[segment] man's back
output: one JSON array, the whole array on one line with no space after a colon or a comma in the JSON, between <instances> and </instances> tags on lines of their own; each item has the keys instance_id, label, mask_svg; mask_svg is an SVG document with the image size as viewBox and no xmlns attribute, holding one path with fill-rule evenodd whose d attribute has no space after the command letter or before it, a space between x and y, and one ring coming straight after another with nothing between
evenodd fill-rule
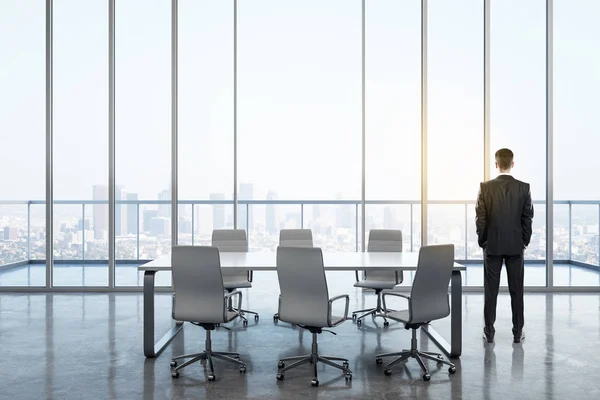
<instances>
[{"instance_id":1,"label":"man's back","mask_svg":"<svg viewBox=\"0 0 600 400\"><path fill-rule=\"evenodd\" d=\"M509 175L503 174L492 180L481 183L476 208L476 223L479 245L490 255L514 255L521 254L530 241L532 233L533 208L532 204L529 184L519 181Z\"/></svg>"}]
</instances>

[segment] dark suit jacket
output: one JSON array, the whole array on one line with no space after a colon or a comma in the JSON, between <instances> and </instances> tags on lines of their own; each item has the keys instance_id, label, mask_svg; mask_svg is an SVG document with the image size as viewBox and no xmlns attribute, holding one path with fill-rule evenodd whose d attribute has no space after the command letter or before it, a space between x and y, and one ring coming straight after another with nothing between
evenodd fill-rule
<instances>
[{"instance_id":1,"label":"dark suit jacket","mask_svg":"<svg viewBox=\"0 0 600 400\"><path fill-rule=\"evenodd\" d=\"M481 183L476 206L476 227L479 246L485 250L486 254L493 255L515 255L522 254L525 248L529 245L532 233L532 221L534 214L529 184L517 180L509 175L499 175L496 179Z\"/></svg>"}]
</instances>

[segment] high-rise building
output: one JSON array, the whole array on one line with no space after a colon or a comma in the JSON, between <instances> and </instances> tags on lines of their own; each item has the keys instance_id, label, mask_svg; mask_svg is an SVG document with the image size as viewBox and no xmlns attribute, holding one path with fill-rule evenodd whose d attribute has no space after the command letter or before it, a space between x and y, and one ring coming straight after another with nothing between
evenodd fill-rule
<instances>
[{"instance_id":1,"label":"high-rise building","mask_svg":"<svg viewBox=\"0 0 600 400\"><path fill-rule=\"evenodd\" d=\"M352 221L352 206L348 204L342 204L337 207L336 212L336 228L344 228L348 229L353 226ZM342 197L341 194L338 194L337 199L341 201Z\"/></svg>"},{"instance_id":2,"label":"high-rise building","mask_svg":"<svg viewBox=\"0 0 600 400\"><path fill-rule=\"evenodd\" d=\"M81 219L79 219L78 226L78 230L90 230L91 224L90 225L90 220L86 218L85 220Z\"/></svg>"},{"instance_id":3,"label":"high-rise building","mask_svg":"<svg viewBox=\"0 0 600 400\"><path fill-rule=\"evenodd\" d=\"M152 220L156 218L158 218L158 211L156 210L144 210L143 215L143 231L146 232L150 232L152 229Z\"/></svg>"},{"instance_id":4,"label":"high-rise building","mask_svg":"<svg viewBox=\"0 0 600 400\"><path fill-rule=\"evenodd\" d=\"M212 207L213 217L212 215L213 222L212 220L213 229L221 229L225 228L225 204L213 204ZM210 193L209 197L211 201L221 201L225 199L224 194L220 193ZM200 220L197 222L202 223Z\"/></svg>"},{"instance_id":5,"label":"high-rise building","mask_svg":"<svg viewBox=\"0 0 600 400\"><path fill-rule=\"evenodd\" d=\"M18 239L18 229L15 227L10 227L6 226L8 227L4 227L4 233L3 240L6 241L13 241Z\"/></svg>"},{"instance_id":6,"label":"high-rise building","mask_svg":"<svg viewBox=\"0 0 600 400\"><path fill-rule=\"evenodd\" d=\"M93 204L93 215L94 235L94 239L100 240L106 237L108 232L108 204ZM93 201L108 201L108 187L105 185L93 185Z\"/></svg>"},{"instance_id":7,"label":"high-rise building","mask_svg":"<svg viewBox=\"0 0 600 400\"><path fill-rule=\"evenodd\" d=\"M124 234L126 229L126 216L127 212L124 205L120 204L115 204L115 235L120 236ZM117 201L121 200L125 200L125 192L123 186L117 185L115 187L115 200Z\"/></svg>"},{"instance_id":8,"label":"high-rise building","mask_svg":"<svg viewBox=\"0 0 600 400\"><path fill-rule=\"evenodd\" d=\"M267 204L266 209L266 229L267 233L272 235L276 235L278 231L277 226L277 221L276 210L275 205L271 204ZM267 195L267 200L277 200L277 195L274 191L269 191Z\"/></svg>"},{"instance_id":9,"label":"high-rise building","mask_svg":"<svg viewBox=\"0 0 600 400\"><path fill-rule=\"evenodd\" d=\"M138 217L139 219L137 205L135 204L129 204L126 206L127 210L127 228L126 232L129 234L136 234L139 228L138 223ZM127 201L138 201L138 193L127 193Z\"/></svg>"},{"instance_id":10,"label":"high-rise building","mask_svg":"<svg viewBox=\"0 0 600 400\"><path fill-rule=\"evenodd\" d=\"M254 224L253 218L252 207L245 204L241 204L243 205L239 205L238 212L237 228L249 230L253 228ZM249 183L240 183L239 189L239 193L238 200L253 200L253 184Z\"/></svg>"},{"instance_id":11,"label":"high-rise building","mask_svg":"<svg viewBox=\"0 0 600 400\"><path fill-rule=\"evenodd\" d=\"M159 204L158 209L158 216L164 218L170 218L171 216L171 205L169 204ZM171 195L170 190L164 190L160 192L158 196L159 200L164 201L171 201Z\"/></svg>"}]
</instances>

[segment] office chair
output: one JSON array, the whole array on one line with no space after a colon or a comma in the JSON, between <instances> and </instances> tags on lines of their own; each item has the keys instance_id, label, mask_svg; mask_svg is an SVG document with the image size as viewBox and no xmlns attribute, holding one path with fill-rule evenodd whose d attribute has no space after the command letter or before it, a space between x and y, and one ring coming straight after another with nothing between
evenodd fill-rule
<instances>
[{"instance_id":1,"label":"office chair","mask_svg":"<svg viewBox=\"0 0 600 400\"><path fill-rule=\"evenodd\" d=\"M400 352L376 355L376 363L380 366L383 362L381 357L398 356L398 358L386 365L384 371L386 376L391 375L391 367L396 364L402 362L411 357L416 359L423 371L423 379L428 382L431 377L427 368L423 362L422 358L432 360L449 366L448 372L453 375L456 371L455 365L443 359L442 355L438 353L419 351L417 347L416 330L424 325L428 325L431 321L447 317L450 313L448 290L454 262L454 245L433 245L420 247L418 266L414 278L410 297L399 293L388 292L383 294L383 308L387 310L386 301L387 296L405 297L408 301L408 309L398 311L386 311L385 317L405 323L405 329L412 329L411 349Z\"/></svg>"},{"instance_id":2,"label":"office chair","mask_svg":"<svg viewBox=\"0 0 600 400\"><path fill-rule=\"evenodd\" d=\"M319 384L317 373L317 363L321 362L342 370L347 382L353 377L347 359L338 357L325 356L318 354L317 334L326 331L325 327L334 327L344 322L347 316L349 305L349 295L342 295L329 299L327 284L324 268L321 248L300 248L278 246L277 251L277 272L281 294L279 300L279 314L282 321L290 322L310 331L312 335L312 352L308 355L283 358L279 361L277 379L283 381L285 371L310 362L314 372L314 377L311 381L311 385L316 388ZM345 299L345 310L343 316L332 316L332 303L341 299ZM285 361L295 361L286 367ZM334 361L343 361L342 365L332 362Z\"/></svg>"},{"instance_id":3,"label":"office chair","mask_svg":"<svg viewBox=\"0 0 600 400\"><path fill-rule=\"evenodd\" d=\"M290 247L313 247L313 240L312 231L309 229L281 229L280 232L279 242L279 246ZM275 323L277 323L279 319L278 313L275 313L273 317Z\"/></svg>"},{"instance_id":4,"label":"office chair","mask_svg":"<svg viewBox=\"0 0 600 400\"><path fill-rule=\"evenodd\" d=\"M241 229L222 229L218 230L213 230L212 237L212 246L217 247L220 252L248 252L248 243L246 231ZM242 288L251 288L253 275L252 271L242 272L237 272L224 269L222 271L224 288L229 292ZM259 321L259 313L250 310L240 309L239 314L243 321L244 326L247 326L248 322L244 314L254 314L255 321ZM230 297L229 307L229 311L236 311L233 307L232 301Z\"/></svg>"},{"instance_id":5,"label":"office chair","mask_svg":"<svg viewBox=\"0 0 600 400\"><path fill-rule=\"evenodd\" d=\"M241 308L242 295L240 291L235 291L224 294L224 289L221 271L219 252L216 247L202 246L174 246L172 250L172 278L175 294L173 302L173 320L188 321L205 329L206 333L205 350L201 353L190 354L173 357L170 364L173 378L178 378L180 370L198 361L207 360L209 369L208 380L213 382L216 378L213 365L213 358L219 359L238 364L241 373L246 373L246 363L240 361L238 353L230 352L213 352L211 344L211 331L215 329L217 325L229 322L240 314L228 310L228 300L237 295L238 305L237 310ZM190 359L178 366L177 360L189 358Z\"/></svg>"},{"instance_id":6,"label":"office chair","mask_svg":"<svg viewBox=\"0 0 600 400\"><path fill-rule=\"evenodd\" d=\"M374 289L377 296L377 307L354 311L352 313L352 319L356 321L360 326L362 319L372 314L373 318L380 317L384 319L384 326L390 326L386 318L381 304L382 298L382 291L386 289L392 289L403 281L403 273L400 269L399 271L371 271L369 272L363 271L363 278L359 280L359 273L355 270L356 280L354 287ZM402 252L402 232L399 230L371 229L369 234L369 238L367 252Z\"/></svg>"}]
</instances>

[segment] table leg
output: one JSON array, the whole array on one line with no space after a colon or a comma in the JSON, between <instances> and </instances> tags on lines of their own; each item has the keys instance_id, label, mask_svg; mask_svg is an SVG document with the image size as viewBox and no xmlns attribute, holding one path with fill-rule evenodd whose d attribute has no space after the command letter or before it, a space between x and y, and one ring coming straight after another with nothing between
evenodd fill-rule
<instances>
[{"instance_id":1,"label":"table leg","mask_svg":"<svg viewBox=\"0 0 600 400\"><path fill-rule=\"evenodd\" d=\"M162 351L182 329L183 323L178 321L155 345L154 343L155 323L154 319L155 315L154 302L155 277L156 271L145 271L144 276L144 288L143 292L144 302L144 328L143 337L144 355L149 358L157 357Z\"/></svg>"},{"instance_id":2,"label":"table leg","mask_svg":"<svg viewBox=\"0 0 600 400\"><path fill-rule=\"evenodd\" d=\"M453 271L451 278L451 333L450 344L430 325L423 326L424 331L435 344L449 357L456 358L460 357L462 350L462 279L460 271Z\"/></svg>"}]
</instances>

